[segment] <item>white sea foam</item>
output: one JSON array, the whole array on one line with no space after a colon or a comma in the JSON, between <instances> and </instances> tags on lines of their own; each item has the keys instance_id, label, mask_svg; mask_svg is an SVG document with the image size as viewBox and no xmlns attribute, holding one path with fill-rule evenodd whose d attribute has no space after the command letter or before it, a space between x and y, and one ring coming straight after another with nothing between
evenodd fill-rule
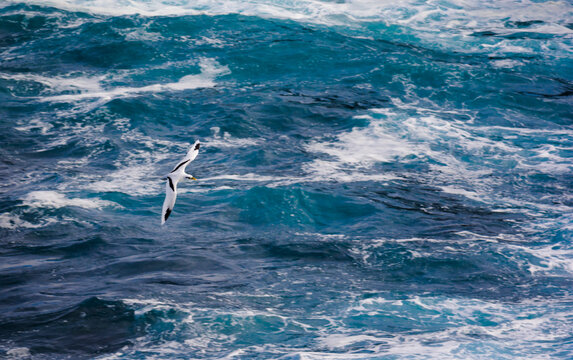
<instances>
[{"instance_id":1,"label":"white sea foam","mask_svg":"<svg viewBox=\"0 0 573 360\"><path fill-rule=\"evenodd\" d=\"M211 177L204 178L203 180L211 181L216 180L227 180L239 181L262 182L271 182L282 181L288 178L281 177L267 176L261 175L254 173L247 173L242 175L236 174L231 174L219 175Z\"/></svg>"},{"instance_id":2,"label":"white sea foam","mask_svg":"<svg viewBox=\"0 0 573 360\"><path fill-rule=\"evenodd\" d=\"M49 218L43 217L40 221L33 223L25 220L18 215L10 213L4 213L0 215L0 228L10 229L27 228L39 228L44 227L57 222L57 219L53 218Z\"/></svg>"},{"instance_id":3,"label":"white sea foam","mask_svg":"<svg viewBox=\"0 0 573 360\"><path fill-rule=\"evenodd\" d=\"M532 241L538 240L534 234L540 232L539 224L532 224L530 229L525 229L529 235L513 234L481 235L467 231L457 232L458 238L448 240L436 238L410 238L362 240L357 242L350 250L354 256L368 266L379 263L375 256L378 248L382 248L390 244L403 244L413 257L433 258L447 254L462 252L467 255L482 253L486 248L489 253L495 253L524 270L529 272L534 276L573 276L573 248L566 242L539 245L531 244ZM559 229L567 236L573 235L573 222L568 215L563 218L546 225L542 230L553 229ZM425 244L433 244L429 249Z\"/></svg>"},{"instance_id":4,"label":"white sea foam","mask_svg":"<svg viewBox=\"0 0 573 360\"><path fill-rule=\"evenodd\" d=\"M0 73L0 78L16 82L41 84L42 88L38 90L39 94L35 96L25 96L25 98L46 102L61 102L74 104L77 109L67 110L66 117L75 112L83 113L95 109L109 101L116 98L128 97L151 93L174 92L203 88L210 88L217 85L216 79L229 73L229 69L213 59L201 58L197 61L201 72L197 74L183 76L174 82L158 83L141 87L115 86L110 84L119 81L129 81L129 78L143 71L149 71L171 66L184 68L194 66L196 62L184 62L176 63L170 62L144 70L123 70L110 72L104 75L95 75L71 73L66 75L52 76L32 74L16 74ZM17 129L21 131L39 130L45 134L52 128L51 124L47 123L41 119L32 119L24 124L20 124ZM18 88L12 85L7 84L8 89Z\"/></svg>"},{"instance_id":5,"label":"white sea foam","mask_svg":"<svg viewBox=\"0 0 573 360\"><path fill-rule=\"evenodd\" d=\"M349 132L338 135L336 142L329 142L315 141L311 142L307 148L311 152L328 154L334 157L339 161L345 164L353 165L359 167L367 167L379 162L390 162L417 152L414 145L395 136L385 129L383 123L374 123L365 128L356 128Z\"/></svg>"},{"instance_id":6,"label":"white sea foam","mask_svg":"<svg viewBox=\"0 0 573 360\"><path fill-rule=\"evenodd\" d=\"M502 35L506 35L524 31L517 27L513 28L505 25L509 21L541 21L541 23L531 23L526 30L545 34L562 35L571 35L573 31L565 26L573 14L573 6L569 1L561 0L540 2L532 0L512 0L482 1L476 0L422 1L410 0L398 3L390 0L357 0L345 2L339 2L312 0L249 0L243 1L221 0L183 0L177 1L159 0L30 0L27 2L71 10L110 15L124 15L139 14L147 16L184 15L195 15L204 14L211 15L236 14L274 18L333 25L349 25L372 22L404 25L420 30L432 32L435 39L448 37L452 32L467 35L477 31L493 31ZM8 3L21 2L18 0L9 0Z\"/></svg>"},{"instance_id":7,"label":"white sea foam","mask_svg":"<svg viewBox=\"0 0 573 360\"><path fill-rule=\"evenodd\" d=\"M221 191L236 190L236 187L226 186L204 187L197 187L193 186L193 187L178 188L178 192L183 194L184 193L205 193L216 192ZM201 181L205 179L200 179Z\"/></svg>"},{"instance_id":8,"label":"white sea foam","mask_svg":"<svg viewBox=\"0 0 573 360\"><path fill-rule=\"evenodd\" d=\"M337 347L337 341L345 347L366 341L370 344L369 349L375 355L405 355L421 358L430 351L433 356L450 359L469 358L487 358L513 348L521 356L526 356L529 350L537 346L539 341L558 343L570 336L567 323L572 313L565 303L549 300L537 299L514 303L470 299L415 296L407 299L397 300L380 297L361 300L348 308L348 316L377 317L398 317L408 322L418 323L423 331L425 321L431 319L431 323L441 323L437 331L424 331L417 334L402 334L397 336L383 332L370 331L367 335L357 335L354 330L341 327L338 333L326 333L321 338L321 342L328 348Z\"/></svg>"},{"instance_id":9,"label":"white sea foam","mask_svg":"<svg viewBox=\"0 0 573 360\"><path fill-rule=\"evenodd\" d=\"M157 170L153 163L143 163L145 164L128 165L124 166L101 177L97 180L89 182L84 180L81 176L78 180L84 183L85 188L93 191L102 192L119 192L133 196L147 196L157 194L162 192L164 188L164 183L160 180L160 176L154 179L151 175Z\"/></svg>"},{"instance_id":10,"label":"white sea foam","mask_svg":"<svg viewBox=\"0 0 573 360\"><path fill-rule=\"evenodd\" d=\"M211 127L212 136L204 141L205 146L217 148L235 148L246 147L259 146L265 140L260 138L237 138L232 136L227 132L223 132L221 135L221 129L218 127Z\"/></svg>"},{"instance_id":11,"label":"white sea foam","mask_svg":"<svg viewBox=\"0 0 573 360\"><path fill-rule=\"evenodd\" d=\"M393 99L395 107L390 109L372 109L370 115L360 115L361 120L368 120L368 125L334 135L328 135L308 142L306 149L319 155L314 161L304 164L303 169L311 176L335 180L342 179L346 176L357 181L362 178L375 180L380 175L378 165L396 163L404 164L422 162L428 165L430 171L420 175L419 180L436 187L446 193L463 196L476 201L486 202L495 208L503 209L505 205L515 208L562 211L567 211L567 206L558 204L546 205L546 199L519 199L501 197L495 193L495 188L500 185L499 178L490 176L501 164L510 164L513 170L527 174L536 173L558 175L565 175L573 172L573 165L569 156L573 143L573 132L567 129L543 130L520 128L473 126L472 113L452 112L424 108L415 103L409 104ZM541 143L536 147L524 147L516 140L524 136L549 138L551 143ZM452 119L453 115L463 115L470 120L466 122ZM392 180L400 180L401 174L385 173ZM562 190L561 199L569 194L566 188Z\"/></svg>"},{"instance_id":12,"label":"white sea foam","mask_svg":"<svg viewBox=\"0 0 573 360\"><path fill-rule=\"evenodd\" d=\"M479 152L488 147L496 147L500 150L507 150L508 145L494 143L488 139L474 136L460 126L441 119L434 115L409 116L388 110L375 110L372 116L367 116L371 123L366 127L353 129L349 132L336 135L335 140L314 140L306 148L311 152L328 154L330 159L317 159L303 166L307 172L326 176L329 172L331 178L335 179L346 172L351 174L351 178L358 179L365 174L374 178L382 176L396 177L396 175L371 173L377 164L398 162L407 163L419 161L427 162L435 173L428 177L428 182L438 184L451 192L455 188L451 182L457 183L463 180L482 187L488 183L481 178L491 171L484 169L473 169L447 151L452 146L462 146L469 152ZM458 188L457 194L470 195L474 198L478 197L476 191L462 190ZM446 149L440 150L440 145Z\"/></svg>"},{"instance_id":13,"label":"white sea foam","mask_svg":"<svg viewBox=\"0 0 573 360\"><path fill-rule=\"evenodd\" d=\"M34 191L29 193L23 198L24 202L24 205L32 207L55 208L59 208L71 206L84 208L87 209L100 209L104 207L118 207L119 205L110 201L93 198L67 198L64 194L54 191Z\"/></svg>"},{"instance_id":14,"label":"white sea foam","mask_svg":"<svg viewBox=\"0 0 573 360\"><path fill-rule=\"evenodd\" d=\"M31 359L31 354L29 349L25 347L16 347L11 349L10 349L6 352L7 360L20 360Z\"/></svg>"},{"instance_id":15,"label":"white sea foam","mask_svg":"<svg viewBox=\"0 0 573 360\"><path fill-rule=\"evenodd\" d=\"M29 132L38 130L42 135L46 135L49 131L53 129L53 125L44 119L38 118L31 118L33 119L28 119L24 122L25 121L20 122L19 126L15 126L14 128L19 131L25 132Z\"/></svg>"},{"instance_id":16,"label":"white sea foam","mask_svg":"<svg viewBox=\"0 0 573 360\"><path fill-rule=\"evenodd\" d=\"M515 68L524 64L521 61L508 59L504 59L502 60L497 60L492 62L492 65L499 68Z\"/></svg>"},{"instance_id":17,"label":"white sea foam","mask_svg":"<svg viewBox=\"0 0 573 360\"><path fill-rule=\"evenodd\" d=\"M171 355L185 353L197 356L237 359L256 354L274 358L327 359L368 359L382 357L406 357L414 359L440 358L447 359L470 359L493 358L505 353L521 359L544 346L546 358L563 351L559 346L570 337L569 320L573 313L569 305L571 300L539 298L514 302L439 296L385 297L384 293L364 298L359 294L338 298L340 307L336 311L305 316L276 309L255 309L244 306L236 309L206 308L195 304L149 299L128 299L123 301L136 309L136 316L142 316L151 311L168 312L177 311L178 317L162 317L162 321L170 322L180 341L158 340L149 335L135 339L137 345L99 359L117 359L145 354L147 358L165 358ZM271 324L273 333L300 331L309 341L303 348L282 343L265 343L237 348L237 339L257 329L257 322ZM389 317L414 326L414 330L408 331L382 326L355 327L347 325L356 321L377 324ZM212 295L239 299L243 294L232 292ZM232 335L226 335L222 325L233 329ZM325 325L316 326L317 320Z\"/></svg>"},{"instance_id":18,"label":"white sea foam","mask_svg":"<svg viewBox=\"0 0 573 360\"><path fill-rule=\"evenodd\" d=\"M461 195L473 200L480 201L482 200L481 195L475 192L471 191L470 191L452 186L440 186L442 187L438 187L444 192L450 194Z\"/></svg>"},{"instance_id":19,"label":"white sea foam","mask_svg":"<svg viewBox=\"0 0 573 360\"><path fill-rule=\"evenodd\" d=\"M170 91L181 91L202 88L208 88L216 86L215 79L220 76L230 73L227 67L221 65L212 59L201 58L199 64L201 69L201 73L194 75L188 75L181 78L177 82L150 85L139 87L126 87L104 88L99 82L95 83L92 79L85 81L83 88L81 81L74 86L82 92L75 94L69 94L40 97L40 101L59 102L74 102L87 99L99 99L110 100L115 98L132 96L147 93L154 93ZM76 79L66 79L63 83L74 83ZM55 89L59 86L63 86L59 83Z\"/></svg>"},{"instance_id":20,"label":"white sea foam","mask_svg":"<svg viewBox=\"0 0 573 360\"><path fill-rule=\"evenodd\" d=\"M55 76L51 77L34 74L16 74L0 73L0 78L7 80L23 82L31 82L43 85L46 88L53 92L86 92L97 93L103 91L100 82L106 77L102 76L84 76L80 75L74 76Z\"/></svg>"},{"instance_id":21,"label":"white sea foam","mask_svg":"<svg viewBox=\"0 0 573 360\"><path fill-rule=\"evenodd\" d=\"M505 246L507 253L513 253L513 260L521 264L521 266L529 271L533 274L540 273L544 275L556 275L560 273L564 274L573 275L573 249L564 244L536 246L529 246L507 245Z\"/></svg>"},{"instance_id":22,"label":"white sea foam","mask_svg":"<svg viewBox=\"0 0 573 360\"><path fill-rule=\"evenodd\" d=\"M321 339L321 343L328 348L332 350L337 349L344 348L350 345L357 343L361 343L367 341L380 341L380 339L374 336L368 335L358 335L336 334L331 334L326 336Z\"/></svg>"}]
</instances>

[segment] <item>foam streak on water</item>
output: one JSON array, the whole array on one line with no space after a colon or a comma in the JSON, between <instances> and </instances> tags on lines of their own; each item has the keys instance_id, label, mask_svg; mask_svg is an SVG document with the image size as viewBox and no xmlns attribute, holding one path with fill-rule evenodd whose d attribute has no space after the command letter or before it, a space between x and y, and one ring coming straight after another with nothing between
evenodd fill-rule
<instances>
[{"instance_id":1,"label":"foam streak on water","mask_svg":"<svg viewBox=\"0 0 573 360\"><path fill-rule=\"evenodd\" d=\"M573 355L573 116L573 7L569 1L499 0L356 1L212 0L192 1L12 0L0 4L0 143L0 357L12 359L270 359L570 359ZM199 180L180 183L177 204L165 227L159 226L165 175L197 139L202 143L200 154L186 170Z\"/></svg>"}]
</instances>

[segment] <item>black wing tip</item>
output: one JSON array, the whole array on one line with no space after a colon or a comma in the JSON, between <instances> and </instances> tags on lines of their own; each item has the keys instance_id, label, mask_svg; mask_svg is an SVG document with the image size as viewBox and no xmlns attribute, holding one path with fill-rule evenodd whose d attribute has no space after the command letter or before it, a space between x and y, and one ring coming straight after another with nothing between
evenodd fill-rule
<instances>
[{"instance_id":1,"label":"black wing tip","mask_svg":"<svg viewBox=\"0 0 573 360\"><path fill-rule=\"evenodd\" d=\"M166 221L170 215L172 211L172 210L168 208L165 213L164 217L164 221Z\"/></svg>"},{"instance_id":2,"label":"black wing tip","mask_svg":"<svg viewBox=\"0 0 573 360\"><path fill-rule=\"evenodd\" d=\"M196 146L195 144L194 150L199 150L200 146L200 144L197 140Z\"/></svg>"}]
</instances>

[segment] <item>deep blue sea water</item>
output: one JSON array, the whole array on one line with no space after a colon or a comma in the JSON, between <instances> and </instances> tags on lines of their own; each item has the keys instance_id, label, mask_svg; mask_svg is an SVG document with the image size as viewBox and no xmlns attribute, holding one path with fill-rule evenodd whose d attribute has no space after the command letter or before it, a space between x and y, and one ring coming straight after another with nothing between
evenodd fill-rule
<instances>
[{"instance_id":1,"label":"deep blue sea water","mask_svg":"<svg viewBox=\"0 0 573 360\"><path fill-rule=\"evenodd\" d=\"M0 358L25 359L572 359L573 351L573 5L570 0L409 0L405 1L247 0L68 0L8 1L0 4ZM186 170L199 180L180 183L176 207L165 226L159 225L165 185L162 180L197 138L203 143L198 157Z\"/></svg>"}]
</instances>

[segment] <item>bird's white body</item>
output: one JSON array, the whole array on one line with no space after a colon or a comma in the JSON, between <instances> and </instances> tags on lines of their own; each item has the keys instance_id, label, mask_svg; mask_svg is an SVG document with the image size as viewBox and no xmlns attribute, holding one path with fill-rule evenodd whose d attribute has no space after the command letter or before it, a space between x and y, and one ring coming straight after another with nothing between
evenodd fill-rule
<instances>
[{"instance_id":1,"label":"bird's white body","mask_svg":"<svg viewBox=\"0 0 573 360\"><path fill-rule=\"evenodd\" d=\"M166 196L163 205L161 223L163 225L173 210L177 195L177 186L180 180L187 178L188 179L197 180L191 175L186 173L185 170L188 164L195 159L198 153L200 145L200 141L196 141L187 153L183 160L182 159L166 177Z\"/></svg>"}]
</instances>

